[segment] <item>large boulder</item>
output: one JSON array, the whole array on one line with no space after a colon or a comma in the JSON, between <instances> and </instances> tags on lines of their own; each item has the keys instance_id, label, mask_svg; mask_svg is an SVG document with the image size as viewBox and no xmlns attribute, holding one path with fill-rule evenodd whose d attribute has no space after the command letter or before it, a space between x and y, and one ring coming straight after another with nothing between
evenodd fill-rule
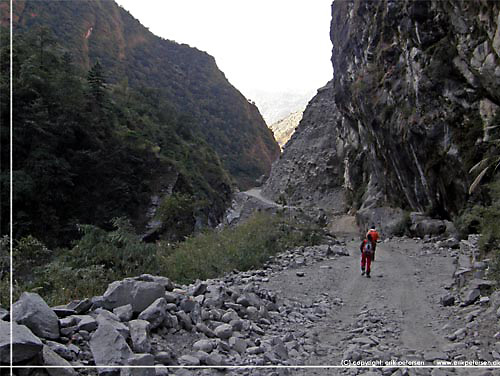
<instances>
[{"instance_id":1,"label":"large boulder","mask_svg":"<svg viewBox=\"0 0 500 376\"><path fill-rule=\"evenodd\" d=\"M13 338L12 342L13 348L13 363L18 363L32 358L41 352L43 347L43 344L40 339L33 334L27 326L12 323L12 330ZM11 326L10 322L0 321L0 364L10 364Z\"/></svg>"},{"instance_id":2,"label":"large boulder","mask_svg":"<svg viewBox=\"0 0 500 376\"><path fill-rule=\"evenodd\" d=\"M90 339L90 348L96 365L100 366L103 365L126 365L129 358L134 354L121 334L110 324L106 322L102 322Z\"/></svg>"},{"instance_id":3,"label":"large boulder","mask_svg":"<svg viewBox=\"0 0 500 376\"><path fill-rule=\"evenodd\" d=\"M19 299L12 307L12 320L19 324L26 325L36 336L48 339L57 339L60 337L59 326L59 320L56 314L37 293L24 292Z\"/></svg>"},{"instance_id":4,"label":"large boulder","mask_svg":"<svg viewBox=\"0 0 500 376\"><path fill-rule=\"evenodd\" d=\"M108 310L113 310L113 309L124 305L131 304L132 308L135 313L141 312L157 299L161 297L165 294L165 287L161 284L157 282L147 281L140 281L129 278L120 281L116 281L110 284L103 296L103 307Z\"/></svg>"},{"instance_id":5,"label":"large boulder","mask_svg":"<svg viewBox=\"0 0 500 376\"><path fill-rule=\"evenodd\" d=\"M411 212L410 215L411 222L410 231L412 235L417 236L422 238L427 235L432 236L436 236L441 235L445 233L447 229L446 223L442 220L434 219L427 217L421 213L417 212Z\"/></svg>"},{"instance_id":6,"label":"large boulder","mask_svg":"<svg viewBox=\"0 0 500 376\"><path fill-rule=\"evenodd\" d=\"M165 319L167 312L167 301L162 297L157 299L143 311L139 314L138 318L149 322L152 330L160 326Z\"/></svg>"},{"instance_id":7,"label":"large boulder","mask_svg":"<svg viewBox=\"0 0 500 376\"><path fill-rule=\"evenodd\" d=\"M160 276L155 276L148 274L143 274L140 276L133 279L143 281L150 282L154 282L158 283L164 287L166 291L171 291L174 289L174 285L170 279L166 277Z\"/></svg>"},{"instance_id":8,"label":"large boulder","mask_svg":"<svg viewBox=\"0 0 500 376\"><path fill-rule=\"evenodd\" d=\"M356 214L356 221L363 235L370 228L373 224L382 236L403 235L410 225L408 215L402 210L398 208L384 207L380 207L376 208L360 209Z\"/></svg>"}]
</instances>

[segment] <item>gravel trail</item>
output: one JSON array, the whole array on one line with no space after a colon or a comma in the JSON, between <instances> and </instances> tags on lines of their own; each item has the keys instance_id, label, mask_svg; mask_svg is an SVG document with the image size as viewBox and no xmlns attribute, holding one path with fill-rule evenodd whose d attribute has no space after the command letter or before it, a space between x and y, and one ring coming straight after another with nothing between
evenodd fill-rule
<instances>
[{"instance_id":1,"label":"gravel trail","mask_svg":"<svg viewBox=\"0 0 500 376\"><path fill-rule=\"evenodd\" d=\"M454 270L453 258L444 253L435 252L423 242L411 239L392 239L378 244L376 261L372 265L372 278L363 277L360 272L359 242L352 236L346 241L351 256L330 259L299 268L286 270L272 277L266 287L278 291L283 298L294 299L310 304L323 295L328 295L330 301L337 302L326 317L313 323L306 329L314 334L316 349L305 365L313 366L338 366L352 364L357 360L383 362L395 359L404 362L431 362L435 359L448 359L444 350L449 342L444 338L448 334L446 326L453 317L448 309L440 304L439 299L451 283ZM362 374L369 369L297 369L292 373L301 375L330 374ZM436 369L432 375L465 374L482 374L472 370L456 371ZM431 375L432 370L412 368L409 374ZM373 374L392 374L397 370L384 368ZM290 327L291 332L304 331L304 326ZM304 277L298 277L303 271Z\"/></svg>"}]
</instances>

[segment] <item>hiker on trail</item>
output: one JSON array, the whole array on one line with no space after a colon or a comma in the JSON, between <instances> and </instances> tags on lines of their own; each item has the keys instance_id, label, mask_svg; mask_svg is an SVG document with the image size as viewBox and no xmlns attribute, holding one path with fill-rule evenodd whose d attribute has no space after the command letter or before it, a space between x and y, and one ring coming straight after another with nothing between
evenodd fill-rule
<instances>
[{"instance_id":1,"label":"hiker on trail","mask_svg":"<svg viewBox=\"0 0 500 376\"><path fill-rule=\"evenodd\" d=\"M365 275L365 265L366 267L366 274L367 278L370 278L371 264L372 257L373 253L372 239L371 234L368 234L366 239L363 240L360 246L361 256L361 271L362 271L361 275Z\"/></svg>"},{"instance_id":2,"label":"hiker on trail","mask_svg":"<svg viewBox=\"0 0 500 376\"><path fill-rule=\"evenodd\" d=\"M368 231L366 235L367 239L369 234L370 236L371 234L372 248L373 246L372 255L372 261L375 261L375 254L378 238L379 240L379 235L377 231L376 230L374 225L372 225L370 229Z\"/></svg>"}]
</instances>

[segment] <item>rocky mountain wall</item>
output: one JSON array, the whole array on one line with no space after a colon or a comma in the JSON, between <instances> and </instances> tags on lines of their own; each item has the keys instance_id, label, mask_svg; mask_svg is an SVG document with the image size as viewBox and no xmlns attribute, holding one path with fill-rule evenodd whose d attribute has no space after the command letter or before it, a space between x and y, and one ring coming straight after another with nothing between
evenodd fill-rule
<instances>
[{"instance_id":1,"label":"rocky mountain wall","mask_svg":"<svg viewBox=\"0 0 500 376\"><path fill-rule=\"evenodd\" d=\"M468 171L483 156L494 126L499 124L500 87L500 4L489 1L345 1L333 1L331 27L333 79L310 103L298 128L283 155L275 164L264 192L275 198L287 192L292 203L305 202L335 211L353 209L360 211L387 206L428 213L445 218L451 218L460 211L466 201L471 178Z\"/></svg>"}]
</instances>

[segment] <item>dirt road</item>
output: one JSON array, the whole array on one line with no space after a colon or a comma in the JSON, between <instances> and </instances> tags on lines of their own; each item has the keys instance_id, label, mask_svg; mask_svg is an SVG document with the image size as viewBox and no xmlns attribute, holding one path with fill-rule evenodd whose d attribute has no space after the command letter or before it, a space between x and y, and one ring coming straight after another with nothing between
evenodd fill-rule
<instances>
[{"instance_id":1,"label":"dirt road","mask_svg":"<svg viewBox=\"0 0 500 376\"><path fill-rule=\"evenodd\" d=\"M316 322L307 329L315 339L316 347L315 353L308 361L307 365L331 365L338 366L355 365L357 361L374 361L373 365L384 365L392 359L408 365L430 364L437 359L449 359L449 342L445 338L453 324L453 314L448 308L441 305L439 299L451 283L454 269L453 258L420 241L409 239L394 239L378 244L376 261L372 265L372 278L363 277L360 272L359 241L351 236L347 241L350 256L323 261L303 268L286 270L270 279L268 287L279 292L282 297L293 299L309 304L322 294L328 294L329 298L339 302L327 317ZM294 371L294 375L364 374L368 369L301 369ZM463 373L436 369L432 375L465 374L479 374L466 369ZM410 374L431 375L432 369L410 369ZM303 332L304 326L290 327L291 332ZM392 375L393 370L386 369L384 374ZM304 277L297 277L297 272L304 272ZM461 323L455 323L458 328Z\"/></svg>"}]
</instances>

